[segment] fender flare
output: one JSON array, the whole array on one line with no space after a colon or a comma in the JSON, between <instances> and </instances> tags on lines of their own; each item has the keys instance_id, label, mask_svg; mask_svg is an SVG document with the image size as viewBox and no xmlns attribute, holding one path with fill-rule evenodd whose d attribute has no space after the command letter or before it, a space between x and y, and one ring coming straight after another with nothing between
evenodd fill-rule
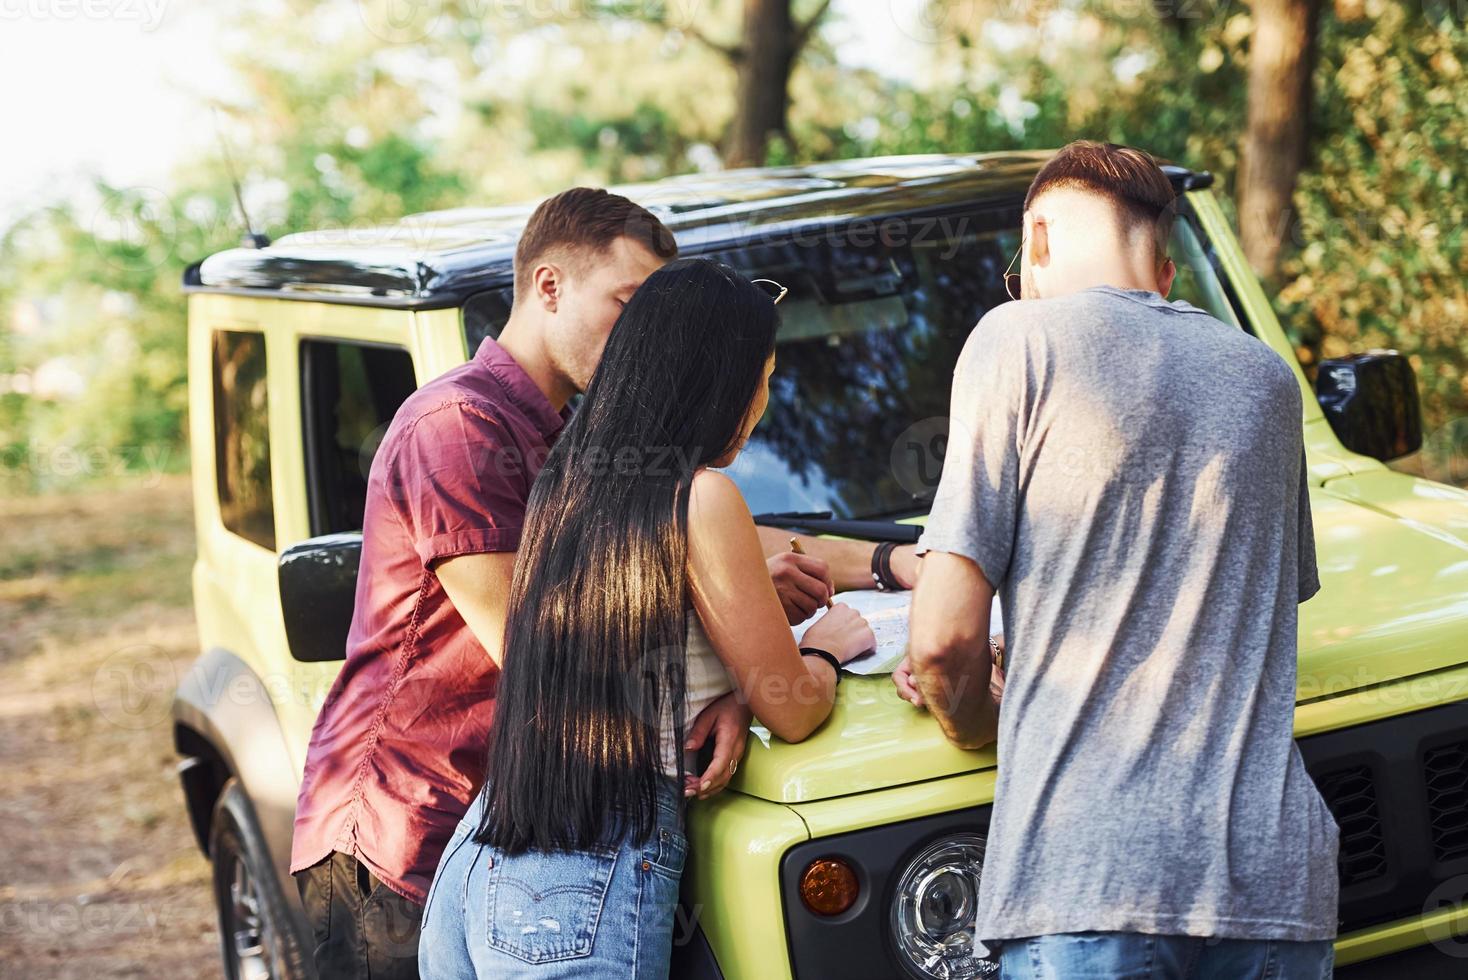
<instances>
[{"instance_id":1,"label":"fender flare","mask_svg":"<svg viewBox=\"0 0 1468 980\"><path fill-rule=\"evenodd\" d=\"M179 768L197 837L207 843L210 828L199 821L211 819L214 800L193 799L202 783L190 783L191 773L204 765L219 764L226 770L207 779L216 794L230 776L238 780L256 814L269 858L301 930L305 929L304 917L289 867L295 810L300 779L289 753L274 705L262 680L244 660L228 650L214 646L198 658L182 678L174 695L173 710L175 744L184 759ZM199 758L201 749L215 754L216 760Z\"/></svg>"}]
</instances>

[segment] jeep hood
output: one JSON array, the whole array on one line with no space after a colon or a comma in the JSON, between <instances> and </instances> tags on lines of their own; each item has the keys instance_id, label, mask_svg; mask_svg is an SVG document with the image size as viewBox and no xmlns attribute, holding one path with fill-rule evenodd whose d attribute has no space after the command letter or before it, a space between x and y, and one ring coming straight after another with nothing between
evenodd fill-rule
<instances>
[{"instance_id":1,"label":"jeep hood","mask_svg":"<svg viewBox=\"0 0 1468 980\"><path fill-rule=\"evenodd\" d=\"M1299 701L1310 701L1468 662L1468 493L1381 469L1331 480L1311 491L1321 591L1300 608ZM806 802L934 779L995 766L993 748L973 753L949 746L932 719L899 699L888 678L848 676L842 681L831 717L819 732L799 745L780 742L759 729L730 788L756 797L786 803Z\"/></svg>"},{"instance_id":2,"label":"jeep hood","mask_svg":"<svg viewBox=\"0 0 1468 980\"><path fill-rule=\"evenodd\" d=\"M1327 481L1311 498L1322 590L1301 608L1299 699L1314 700L1468 662L1468 507L1468 492L1386 470L1380 470Z\"/></svg>"}]
</instances>

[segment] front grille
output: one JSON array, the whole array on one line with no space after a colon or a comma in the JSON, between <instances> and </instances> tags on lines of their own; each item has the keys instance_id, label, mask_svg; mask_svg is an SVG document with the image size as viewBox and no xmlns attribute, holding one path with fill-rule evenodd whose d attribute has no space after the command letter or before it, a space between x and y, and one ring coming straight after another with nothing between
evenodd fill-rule
<instances>
[{"instance_id":1,"label":"front grille","mask_svg":"<svg viewBox=\"0 0 1468 980\"><path fill-rule=\"evenodd\" d=\"M1429 750L1424 756L1423 767L1432 843L1436 860L1445 861L1468 856L1468 739Z\"/></svg>"},{"instance_id":2,"label":"front grille","mask_svg":"<svg viewBox=\"0 0 1468 980\"><path fill-rule=\"evenodd\" d=\"M1423 914L1430 896L1437 895L1448 881L1468 882L1468 701L1460 701L1297 740L1306 766L1339 827L1340 928L1344 932Z\"/></svg>"},{"instance_id":3,"label":"front grille","mask_svg":"<svg viewBox=\"0 0 1468 980\"><path fill-rule=\"evenodd\" d=\"M1338 867L1342 888L1384 876L1387 870L1385 839L1377 798L1376 785L1369 766L1360 765L1320 775L1317 779L1317 785L1329 809L1340 827L1340 845Z\"/></svg>"}]
</instances>

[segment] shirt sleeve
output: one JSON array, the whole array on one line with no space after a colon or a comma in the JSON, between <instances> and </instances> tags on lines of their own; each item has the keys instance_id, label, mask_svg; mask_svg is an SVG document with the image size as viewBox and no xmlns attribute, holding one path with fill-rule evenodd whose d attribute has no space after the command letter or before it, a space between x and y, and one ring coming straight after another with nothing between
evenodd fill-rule
<instances>
[{"instance_id":1,"label":"shirt sleeve","mask_svg":"<svg viewBox=\"0 0 1468 980\"><path fill-rule=\"evenodd\" d=\"M1302 603L1316 594L1320 589L1313 529L1313 521L1308 491L1308 471L1305 456L1302 450L1300 462L1297 529L1298 601Z\"/></svg>"},{"instance_id":2,"label":"shirt sleeve","mask_svg":"<svg viewBox=\"0 0 1468 980\"><path fill-rule=\"evenodd\" d=\"M975 562L990 584L998 590L1008 576L1019 516L1020 496L1019 488L1021 416L1026 369L1021 353L989 316L972 331L955 369L951 399L949 434L941 477L928 521L917 547L918 554L933 550L960 555Z\"/></svg>"},{"instance_id":3,"label":"shirt sleeve","mask_svg":"<svg viewBox=\"0 0 1468 980\"><path fill-rule=\"evenodd\" d=\"M529 478L525 462L505 428L485 407L461 401L438 407L414 421L387 467L386 477L400 519L426 569L443 558L466 554L517 550L528 498Z\"/></svg>"}]
</instances>

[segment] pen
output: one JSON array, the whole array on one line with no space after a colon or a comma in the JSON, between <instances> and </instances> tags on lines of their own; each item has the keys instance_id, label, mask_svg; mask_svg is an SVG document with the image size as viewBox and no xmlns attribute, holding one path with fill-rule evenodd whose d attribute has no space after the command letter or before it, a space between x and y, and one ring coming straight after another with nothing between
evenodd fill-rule
<instances>
[{"instance_id":1,"label":"pen","mask_svg":"<svg viewBox=\"0 0 1468 980\"><path fill-rule=\"evenodd\" d=\"M798 555L805 555L805 552L797 538L793 537L790 540L791 551ZM828 609L833 607L833 602L829 594L825 601L825 605Z\"/></svg>"}]
</instances>

